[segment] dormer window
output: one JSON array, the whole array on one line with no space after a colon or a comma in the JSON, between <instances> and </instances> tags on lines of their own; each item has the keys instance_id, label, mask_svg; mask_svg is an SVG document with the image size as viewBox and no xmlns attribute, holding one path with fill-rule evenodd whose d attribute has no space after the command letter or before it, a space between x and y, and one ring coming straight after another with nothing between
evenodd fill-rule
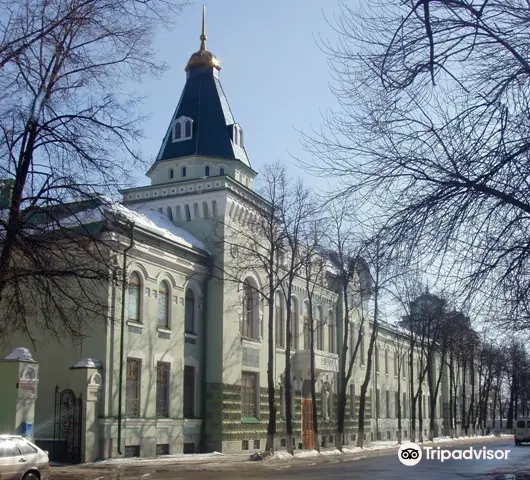
<instances>
[{"instance_id":1,"label":"dormer window","mask_svg":"<svg viewBox=\"0 0 530 480\"><path fill-rule=\"evenodd\" d=\"M206 166L205 169L205 175L206 177L210 176L210 166Z\"/></svg>"},{"instance_id":2,"label":"dormer window","mask_svg":"<svg viewBox=\"0 0 530 480\"><path fill-rule=\"evenodd\" d=\"M220 170L220 174L221 176L225 175L225 171L224 167L221 167Z\"/></svg>"},{"instance_id":3,"label":"dormer window","mask_svg":"<svg viewBox=\"0 0 530 480\"><path fill-rule=\"evenodd\" d=\"M192 138L192 129L193 121L191 118L182 116L175 120L173 126L173 142L178 142L188 140Z\"/></svg>"},{"instance_id":4,"label":"dormer window","mask_svg":"<svg viewBox=\"0 0 530 480\"><path fill-rule=\"evenodd\" d=\"M233 125L232 126L232 137L233 143L241 148L243 148L243 133L241 128L239 124L235 124Z\"/></svg>"}]
</instances>

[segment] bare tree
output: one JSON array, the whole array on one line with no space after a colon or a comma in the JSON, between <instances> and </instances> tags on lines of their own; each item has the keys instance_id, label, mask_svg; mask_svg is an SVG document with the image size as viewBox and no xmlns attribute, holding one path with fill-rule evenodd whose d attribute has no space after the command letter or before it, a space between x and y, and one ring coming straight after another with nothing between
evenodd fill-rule
<instances>
[{"instance_id":1,"label":"bare tree","mask_svg":"<svg viewBox=\"0 0 530 480\"><path fill-rule=\"evenodd\" d=\"M462 297L481 295L491 301L502 301L519 314L510 317L520 327L528 327L529 258L527 217L530 212L528 112L528 84L530 64L525 53L530 46L527 31L530 25L530 12L524 0L434 1L408 2L392 1L358 1L358 8L344 5L333 26L340 36L337 46L329 43L323 45L331 60L335 94L340 106L325 118L325 130L307 134L307 148L314 154L309 164L315 174L338 179L340 193L357 195L370 204L370 213L378 217L387 234L387 241L399 243L411 256L444 268L454 280Z\"/></svg>"},{"instance_id":2,"label":"bare tree","mask_svg":"<svg viewBox=\"0 0 530 480\"><path fill-rule=\"evenodd\" d=\"M142 160L134 145L141 133L139 126L140 115L136 111L140 98L122 91L124 83L160 73L164 66L155 62L150 42L155 28L166 21L170 22L183 3L161 0L145 2L116 0L89 2L85 0L28 0L2 3L5 7L0 26L0 177L3 187L3 210L0 220L0 301L8 300L11 306L18 296L14 293L31 290L36 296L43 296L42 307L53 306L53 314L60 321L72 314L48 296L50 291L63 292L68 299L70 290L63 286L77 283L85 300L78 305L79 319L83 319L82 308L101 310L101 302L89 285L95 281L111 281L113 267L108 255L99 256L100 248L91 232L77 223L75 233L64 225L63 218L76 217L81 208L77 202L94 200L100 204L101 194L112 195L129 180L129 171ZM0 332L17 331L29 334L24 308L21 304L16 319L3 313L0 325ZM78 337L80 330L50 324L42 326L54 335L65 334ZM71 252L81 249L86 256L84 260ZM92 262L92 269L78 263L87 263Z\"/></svg>"},{"instance_id":3,"label":"bare tree","mask_svg":"<svg viewBox=\"0 0 530 480\"><path fill-rule=\"evenodd\" d=\"M283 324L283 297L282 284L291 274L290 268L299 269L302 261L298 256L289 268L285 261L285 255L288 231L283 223L286 219L285 209L290 209L299 198L292 194L292 183L288 176L284 165L276 162L264 167L260 174L256 187L257 193L261 195L261 202L256 205L248 205L248 213L245 220L239 221L239 216L219 222L210 241L222 254L232 256L234 261L225 261L218 264L214 275L241 288L244 274L250 271L256 272L263 280L262 286L252 285L255 293L267 307L268 358L267 365L268 416L266 453L274 452L274 442L277 426L277 416L275 366L275 346L285 346L284 340L285 328ZM284 388L291 381L284 376ZM248 336L248 332L242 331L242 335Z\"/></svg>"},{"instance_id":4,"label":"bare tree","mask_svg":"<svg viewBox=\"0 0 530 480\"><path fill-rule=\"evenodd\" d=\"M325 224L323 220L311 223L307 232L305 243L307 250L306 260L302 266L300 276L304 279L306 295L308 302L308 317L307 322L304 322L304 328L309 336L310 364L310 374L312 409L312 418L313 436L317 451L320 451L320 444L318 424L318 414L316 394L315 351L316 336L320 339L325 324L320 312L315 322L315 296L325 285L325 279L326 263L320 248L324 234ZM318 345L321 349L323 345Z\"/></svg>"},{"instance_id":5,"label":"bare tree","mask_svg":"<svg viewBox=\"0 0 530 480\"><path fill-rule=\"evenodd\" d=\"M298 348L299 336L299 311L293 311L292 295L295 282L300 276L304 265L308 260L308 249L304 242L305 237L304 233L309 225L314 221L315 203L310 191L300 179L290 186L291 195L282 209L278 212L285 240L283 251L285 258L285 275L280 286L285 296L287 309L286 330L285 363L285 395L286 417L287 447L289 453L293 454L293 417L292 404L293 394L291 378L292 373L291 362L291 355L294 337L294 348Z\"/></svg>"},{"instance_id":6,"label":"bare tree","mask_svg":"<svg viewBox=\"0 0 530 480\"><path fill-rule=\"evenodd\" d=\"M339 364L337 410L337 425L336 448L342 451L344 440L344 431L347 396L347 387L351 379L355 363L362 339L361 333L367 322L368 304L371 294L371 281L369 268L362 256L362 251L365 246L353 228L349 205L344 201L336 201L328 206L330 223L326 241L328 248L326 255L331 267L329 272L331 287L337 291L341 304L339 310L341 333L339 349ZM354 336L354 327L358 335Z\"/></svg>"}]
</instances>

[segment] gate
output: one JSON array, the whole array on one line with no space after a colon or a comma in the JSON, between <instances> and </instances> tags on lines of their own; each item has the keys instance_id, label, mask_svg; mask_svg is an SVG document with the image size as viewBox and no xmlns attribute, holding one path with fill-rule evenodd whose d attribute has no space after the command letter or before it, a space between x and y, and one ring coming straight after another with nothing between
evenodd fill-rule
<instances>
[{"instance_id":1,"label":"gate","mask_svg":"<svg viewBox=\"0 0 530 480\"><path fill-rule=\"evenodd\" d=\"M70 463L81 463L81 458L82 406L82 394L77 397L71 389L59 390L59 386L56 386L55 393L54 432L53 455L53 460L57 462Z\"/></svg>"},{"instance_id":2,"label":"gate","mask_svg":"<svg viewBox=\"0 0 530 480\"><path fill-rule=\"evenodd\" d=\"M313 417L313 407L311 399L302 399L302 441L304 449L313 449L314 447Z\"/></svg>"}]
</instances>

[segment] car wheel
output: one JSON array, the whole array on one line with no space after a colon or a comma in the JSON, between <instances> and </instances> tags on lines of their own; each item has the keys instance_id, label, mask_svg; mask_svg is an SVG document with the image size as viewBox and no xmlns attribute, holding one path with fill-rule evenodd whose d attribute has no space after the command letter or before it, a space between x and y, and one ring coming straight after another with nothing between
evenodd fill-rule
<instances>
[{"instance_id":1,"label":"car wheel","mask_svg":"<svg viewBox=\"0 0 530 480\"><path fill-rule=\"evenodd\" d=\"M23 478L23 480L39 480L39 476L35 473L33 473L29 472L31 473L26 473Z\"/></svg>"}]
</instances>

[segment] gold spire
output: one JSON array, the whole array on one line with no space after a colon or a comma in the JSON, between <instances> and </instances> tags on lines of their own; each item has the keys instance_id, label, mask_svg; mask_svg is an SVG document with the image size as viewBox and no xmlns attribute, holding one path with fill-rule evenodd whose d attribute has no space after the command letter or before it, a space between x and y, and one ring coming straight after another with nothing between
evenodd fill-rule
<instances>
[{"instance_id":1,"label":"gold spire","mask_svg":"<svg viewBox=\"0 0 530 480\"><path fill-rule=\"evenodd\" d=\"M202 6L202 33L200 37L201 42L200 51L205 51L206 49L206 41L207 39L205 25L206 10L206 6Z\"/></svg>"},{"instance_id":2,"label":"gold spire","mask_svg":"<svg viewBox=\"0 0 530 480\"><path fill-rule=\"evenodd\" d=\"M207 7L203 6L202 11L202 30L200 38L201 43L199 51L192 54L186 66L185 71L189 70L191 66L212 66L218 70L222 69L221 68L217 59L213 54L206 49L206 42L207 38L206 31L206 8Z\"/></svg>"}]
</instances>

